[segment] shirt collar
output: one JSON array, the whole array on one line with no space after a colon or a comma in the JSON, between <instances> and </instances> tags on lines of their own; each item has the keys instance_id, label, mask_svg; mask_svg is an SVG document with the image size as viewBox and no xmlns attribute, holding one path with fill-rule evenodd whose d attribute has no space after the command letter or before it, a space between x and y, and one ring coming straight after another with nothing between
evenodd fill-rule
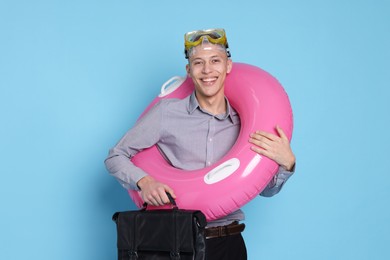
<instances>
[{"instance_id":1,"label":"shirt collar","mask_svg":"<svg viewBox=\"0 0 390 260\"><path fill-rule=\"evenodd\" d=\"M229 101L225 96L225 99L227 103L227 113L224 115L213 115L201 109L198 102L194 91L190 96L188 106L188 113L191 114L197 109L198 109L204 113L211 115L220 120L223 120L229 118L230 120L233 124L237 124L238 122L237 117L234 115L237 115L237 113L231 106Z\"/></svg>"}]
</instances>

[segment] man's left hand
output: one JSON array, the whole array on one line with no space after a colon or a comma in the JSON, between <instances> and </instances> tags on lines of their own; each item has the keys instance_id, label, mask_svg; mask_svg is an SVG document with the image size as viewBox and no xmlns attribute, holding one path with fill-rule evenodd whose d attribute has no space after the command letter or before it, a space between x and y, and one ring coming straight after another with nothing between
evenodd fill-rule
<instances>
[{"instance_id":1,"label":"man's left hand","mask_svg":"<svg viewBox=\"0 0 390 260\"><path fill-rule=\"evenodd\" d=\"M279 136L267 132L261 131L257 131L251 134L249 141L250 143L254 144L251 149L261 155L263 155L273 160L288 171L292 170L295 164L295 157L291 149L289 140L283 130L278 126L276 126L276 130Z\"/></svg>"}]
</instances>

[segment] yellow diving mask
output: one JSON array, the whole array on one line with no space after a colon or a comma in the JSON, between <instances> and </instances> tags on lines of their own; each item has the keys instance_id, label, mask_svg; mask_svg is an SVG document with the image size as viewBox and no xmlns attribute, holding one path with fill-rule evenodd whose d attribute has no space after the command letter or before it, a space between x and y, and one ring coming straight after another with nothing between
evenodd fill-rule
<instances>
[{"instance_id":1,"label":"yellow diving mask","mask_svg":"<svg viewBox=\"0 0 390 260\"><path fill-rule=\"evenodd\" d=\"M189 50L194 47L199 45L204 42L208 42L213 44L217 44L223 46L226 50L228 57L230 57L230 53L228 49L228 45L225 30L223 29L209 29L205 30L201 30L193 31L189 32L184 35L185 41L185 55L187 60L189 56L188 54Z\"/></svg>"}]
</instances>

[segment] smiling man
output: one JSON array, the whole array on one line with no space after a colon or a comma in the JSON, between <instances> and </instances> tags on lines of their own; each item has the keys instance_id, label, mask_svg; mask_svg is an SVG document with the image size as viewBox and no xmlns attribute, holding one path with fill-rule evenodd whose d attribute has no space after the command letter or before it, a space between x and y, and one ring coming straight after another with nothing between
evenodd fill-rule
<instances>
[{"instance_id":1,"label":"smiling man","mask_svg":"<svg viewBox=\"0 0 390 260\"><path fill-rule=\"evenodd\" d=\"M224 92L224 84L226 76L232 69L232 63L231 59L228 59L226 52L223 47L208 42L207 38L203 38L202 44L192 48L190 52L188 64L186 66L187 73L193 80L195 88L195 95L200 107L209 112L215 115L222 114L226 114L226 104Z\"/></svg>"},{"instance_id":2,"label":"smiling man","mask_svg":"<svg viewBox=\"0 0 390 260\"><path fill-rule=\"evenodd\" d=\"M157 206L169 203L166 191L176 198L175 191L167 185L156 180L131 162L131 158L136 154L146 148L156 145L170 164L177 168L187 170L196 170L213 164L223 157L233 146L238 136L240 129L240 120L238 114L230 104L224 93L224 85L226 76L231 70L233 65L228 47L226 35L224 29L212 29L190 32L185 34L185 54L188 61L186 68L187 74L193 80L195 88L192 94L183 99L163 99L138 121L110 151L105 163L108 170L126 189L140 190L142 198L146 203ZM206 259L211 260L247 259L246 247L241 234L245 225L238 223L244 220L244 214L240 209L229 215L217 220L208 223L206 231ZM248 138L253 145L252 150L273 160L280 165L279 170L275 177L260 195L265 196L272 196L279 192L286 181L293 173L295 165L295 157L291 149L288 139L281 128L275 126L279 136L259 130L253 133ZM227 234L211 235L222 229L228 230Z\"/></svg>"}]
</instances>

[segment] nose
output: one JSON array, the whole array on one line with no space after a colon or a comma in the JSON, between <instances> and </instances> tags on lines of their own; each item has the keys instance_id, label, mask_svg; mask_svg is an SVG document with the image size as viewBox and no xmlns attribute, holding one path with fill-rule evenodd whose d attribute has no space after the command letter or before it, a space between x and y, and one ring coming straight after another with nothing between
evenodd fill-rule
<instances>
[{"instance_id":1,"label":"nose","mask_svg":"<svg viewBox=\"0 0 390 260\"><path fill-rule=\"evenodd\" d=\"M205 63L204 63L203 67L202 72L205 74L209 73L211 71L210 67L211 69L211 64L210 66L207 62Z\"/></svg>"}]
</instances>

